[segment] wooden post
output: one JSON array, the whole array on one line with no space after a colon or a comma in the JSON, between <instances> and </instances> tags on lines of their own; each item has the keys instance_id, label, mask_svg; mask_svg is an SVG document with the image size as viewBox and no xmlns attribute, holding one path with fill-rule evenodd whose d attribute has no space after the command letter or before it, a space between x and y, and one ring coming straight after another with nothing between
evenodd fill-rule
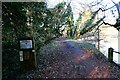
<instances>
[{"instance_id":1,"label":"wooden post","mask_svg":"<svg viewBox=\"0 0 120 80\"><path fill-rule=\"evenodd\" d=\"M108 48L108 60L111 62L113 62L113 50L115 49L112 48Z\"/></svg>"},{"instance_id":2,"label":"wooden post","mask_svg":"<svg viewBox=\"0 0 120 80\"><path fill-rule=\"evenodd\" d=\"M100 52L100 30L98 25L98 49Z\"/></svg>"}]
</instances>

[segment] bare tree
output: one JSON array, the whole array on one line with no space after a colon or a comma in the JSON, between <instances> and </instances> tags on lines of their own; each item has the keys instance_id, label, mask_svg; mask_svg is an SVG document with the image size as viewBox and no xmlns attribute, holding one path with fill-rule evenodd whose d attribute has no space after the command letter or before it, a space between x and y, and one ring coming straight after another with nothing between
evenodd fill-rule
<instances>
[{"instance_id":1,"label":"bare tree","mask_svg":"<svg viewBox=\"0 0 120 80\"><path fill-rule=\"evenodd\" d=\"M102 22L106 25L109 25L115 27L118 31L120 28L120 2L118 3L116 3L112 0L111 0L114 4L113 6L107 9L103 10L104 11L108 10L114 7L115 6L117 8L118 14L118 18L116 19L116 23L115 24L111 24L104 21Z\"/></svg>"}]
</instances>

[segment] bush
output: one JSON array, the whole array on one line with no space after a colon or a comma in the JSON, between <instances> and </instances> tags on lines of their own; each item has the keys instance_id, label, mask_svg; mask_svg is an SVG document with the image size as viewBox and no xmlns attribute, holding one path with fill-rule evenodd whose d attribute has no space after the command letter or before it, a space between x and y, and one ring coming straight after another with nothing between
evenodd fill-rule
<instances>
[{"instance_id":1,"label":"bush","mask_svg":"<svg viewBox=\"0 0 120 80\"><path fill-rule=\"evenodd\" d=\"M14 43L8 42L4 42L1 44L3 44L2 48L3 46L2 53L2 76L3 80L8 79L15 78L17 75L19 71L19 57L18 46L16 45L18 45L15 41Z\"/></svg>"}]
</instances>

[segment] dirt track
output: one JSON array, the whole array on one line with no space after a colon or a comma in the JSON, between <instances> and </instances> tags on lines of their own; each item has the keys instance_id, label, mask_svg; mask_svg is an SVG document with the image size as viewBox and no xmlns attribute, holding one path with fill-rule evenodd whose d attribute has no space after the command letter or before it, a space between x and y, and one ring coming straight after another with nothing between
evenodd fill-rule
<instances>
[{"instance_id":1,"label":"dirt track","mask_svg":"<svg viewBox=\"0 0 120 80\"><path fill-rule=\"evenodd\" d=\"M120 77L120 73L118 73L120 70L118 71L109 66L109 65L108 61L105 60L98 56L97 56L90 51L83 49L79 46L68 40L62 39L57 39L56 42L60 44L56 49L50 51L49 47L48 49L50 52L45 51L45 53L41 56L39 57L41 58L43 63L42 64L40 60L40 63L38 65L38 71L34 72L35 73L30 76L33 78L118 78L119 75ZM44 64L42 67L39 65ZM47 54L48 53L50 54Z\"/></svg>"}]
</instances>

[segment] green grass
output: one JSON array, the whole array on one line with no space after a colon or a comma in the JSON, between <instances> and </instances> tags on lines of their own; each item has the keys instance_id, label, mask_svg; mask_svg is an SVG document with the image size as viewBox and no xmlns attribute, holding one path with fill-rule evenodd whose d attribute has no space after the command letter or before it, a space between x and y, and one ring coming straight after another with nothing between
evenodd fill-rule
<instances>
[{"instance_id":1,"label":"green grass","mask_svg":"<svg viewBox=\"0 0 120 80\"><path fill-rule=\"evenodd\" d=\"M88 50L90 50L94 53L102 53L91 43L89 43L85 41L72 40L73 42L82 48Z\"/></svg>"},{"instance_id":2,"label":"green grass","mask_svg":"<svg viewBox=\"0 0 120 80\"><path fill-rule=\"evenodd\" d=\"M99 51L92 43L89 43L85 41L72 40L70 41L72 41L83 49L88 50L90 51L98 57L103 58L101 59L107 60L106 56L104 56L104 54Z\"/></svg>"}]
</instances>

